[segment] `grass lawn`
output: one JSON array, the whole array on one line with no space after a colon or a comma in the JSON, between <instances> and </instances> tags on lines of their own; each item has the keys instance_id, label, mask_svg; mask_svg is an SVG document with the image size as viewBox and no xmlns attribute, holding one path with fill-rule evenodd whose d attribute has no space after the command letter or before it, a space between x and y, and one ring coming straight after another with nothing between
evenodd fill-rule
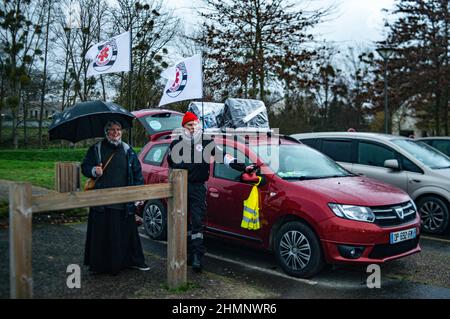
<instances>
[{"instance_id":1,"label":"grass lawn","mask_svg":"<svg viewBox=\"0 0 450 319\"><path fill-rule=\"evenodd\" d=\"M0 179L15 181L31 182L31 184L53 190L55 181L55 163L61 161L75 161L81 163L87 151L86 148L57 148L42 150L35 149L21 150L0 150ZM35 221L41 221L48 222L50 219L52 223L61 223L79 221L85 220L87 214L85 209L73 209L62 213L58 212L54 212L47 214L38 214L32 218ZM2 220L6 220L9 213L9 209L7 201L0 201L0 227L2 224ZM87 178L81 175L81 186L82 189ZM140 148L134 148L136 152L140 152Z\"/></svg>"},{"instance_id":2,"label":"grass lawn","mask_svg":"<svg viewBox=\"0 0 450 319\"><path fill-rule=\"evenodd\" d=\"M76 161L81 162L87 150L82 148L76 149L65 149L29 150L0 150L0 179L19 181L27 181L36 186L39 186L54 190L55 163L59 161ZM82 176L82 182L84 182L84 176Z\"/></svg>"},{"instance_id":3,"label":"grass lawn","mask_svg":"<svg viewBox=\"0 0 450 319\"><path fill-rule=\"evenodd\" d=\"M43 187L54 190L55 163L61 161L74 161L81 162L87 152L87 148L78 148L74 149L66 148L58 149L36 150L0 150L0 179L31 182L33 185ZM81 179L81 185L84 185L86 179L82 174ZM137 153L141 148L134 148Z\"/></svg>"},{"instance_id":4,"label":"grass lawn","mask_svg":"<svg viewBox=\"0 0 450 319\"><path fill-rule=\"evenodd\" d=\"M55 166L54 162L42 161L33 161L11 160L6 160L0 159L0 179L12 180L17 181L26 181L31 183L36 186L44 187L50 189L54 189L54 184Z\"/></svg>"}]
</instances>

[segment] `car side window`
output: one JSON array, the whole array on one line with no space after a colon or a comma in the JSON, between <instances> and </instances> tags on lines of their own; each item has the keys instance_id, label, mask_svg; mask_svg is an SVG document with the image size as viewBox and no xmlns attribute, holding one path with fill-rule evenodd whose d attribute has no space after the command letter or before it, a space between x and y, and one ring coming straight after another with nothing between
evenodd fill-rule
<instances>
[{"instance_id":1,"label":"car side window","mask_svg":"<svg viewBox=\"0 0 450 319\"><path fill-rule=\"evenodd\" d=\"M309 146L315 149L318 149L318 139L312 138L314 139L309 138L311 139L301 139L300 141L308 146Z\"/></svg>"},{"instance_id":2,"label":"car side window","mask_svg":"<svg viewBox=\"0 0 450 319\"><path fill-rule=\"evenodd\" d=\"M352 140L330 140L324 139L322 142L322 152L331 158L336 161L347 162L352 163L351 157L352 145Z\"/></svg>"},{"instance_id":3,"label":"car side window","mask_svg":"<svg viewBox=\"0 0 450 319\"><path fill-rule=\"evenodd\" d=\"M402 168L403 170L413 172L422 174L423 173L422 169L415 164L404 156L402 155L400 156Z\"/></svg>"},{"instance_id":4,"label":"car side window","mask_svg":"<svg viewBox=\"0 0 450 319\"><path fill-rule=\"evenodd\" d=\"M371 143L361 142L360 140L358 147L358 163L364 165L376 166L380 167L384 167L384 161L391 159L397 159L396 155L395 155L394 151L380 145L375 144Z\"/></svg>"},{"instance_id":5,"label":"car side window","mask_svg":"<svg viewBox=\"0 0 450 319\"><path fill-rule=\"evenodd\" d=\"M214 177L219 178L236 181L240 181L240 176L242 172L236 170L223 163L219 163L215 162L214 165ZM250 161L249 158L245 156L242 152L234 148L225 145L224 150L227 154L233 155L232 156L239 159L244 159L246 165L250 165Z\"/></svg>"},{"instance_id":6,"label":"car side window","mask_svg":"<svg viewBox=\"0 0 450 319\"><path fill-rule=\"evenodd\" d=\"M145 155L144 159L144 163L152 165L161 166L162 162L169 147L169 144L159 144L152 147L151 147L147 154Z\"/></svg>"},{"instance_id":7,"label":"car side window","mask_svg":"<svg viewBox=\"0 0 450 319\"><path fill-rule=\"evenodd\" d=\"M429 143L431 146L450 157L450 141L442 140L433 140L432 143Z\"/></svg>"}]
</instances>

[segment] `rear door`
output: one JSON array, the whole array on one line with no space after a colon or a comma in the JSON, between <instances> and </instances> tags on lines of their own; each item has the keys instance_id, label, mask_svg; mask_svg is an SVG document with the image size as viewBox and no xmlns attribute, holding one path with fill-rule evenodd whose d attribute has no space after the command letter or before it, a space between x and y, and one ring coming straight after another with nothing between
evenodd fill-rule
<instances>
[{"instance_id":1,"label":"rear door","mask_svg":"<svg viewBox=\"0 0 450 319\"><path fill-rule=\"evenodd\" d=\"M407 173L403 170L395 170L384 167L384 163L386 160L395 159L399 161L399 165L401 165L399 154L394 150L387 146L380 143L359 140L357 144L356 161L353 165L353 173L361 174L384 182L398 187L406 191L407 191Z\"/></svg>"}]
</instances>

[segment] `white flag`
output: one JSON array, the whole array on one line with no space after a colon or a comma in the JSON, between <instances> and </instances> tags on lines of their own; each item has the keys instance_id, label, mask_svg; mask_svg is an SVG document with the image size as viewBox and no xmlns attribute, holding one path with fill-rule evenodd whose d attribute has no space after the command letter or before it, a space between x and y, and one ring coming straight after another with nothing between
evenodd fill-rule
<instances>
[{"instance_id":1,"label":"white flag","mask_svg":"<svg viewBox=\"0 0 450 319\"><path fill-rule=\"evenodd\" d=\"M85 58L90 61L87 72L87 76L93 76L107 73L120 72L127 72L131 70L131 52L130 47L131 41L130 37L131 33L128 31L112 38L110 40L98 43L91 47L86 54Z\"/></svg>"},{"instance_id":2,"label":"white flag","mask_svg":"<svg viewBox=\"0 0 450 319\"><path fill-rule=\"evenodd\" d=\"M185 100L203 98L202 64L201 55L199 54L180 61L176 65L165 70L161 75L163 77L168 79L162 97L160 101L159 106Z\"/></svg>"}]
</instances>

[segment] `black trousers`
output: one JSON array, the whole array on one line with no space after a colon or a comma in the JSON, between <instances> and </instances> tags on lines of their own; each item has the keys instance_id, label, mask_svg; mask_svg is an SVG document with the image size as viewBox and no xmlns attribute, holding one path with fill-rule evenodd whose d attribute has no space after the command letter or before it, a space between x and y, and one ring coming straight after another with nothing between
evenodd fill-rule
<instances>
[{"instance_id":1,"label":"black trousers","mask_svg":"<svg viewBox=\"0 0 450 319\"><path fill-rule=\"evenodd\" d=\"M203 256L206 251L203 238L204 234L204 222L206 214L206 188L205 183L188 183L188 208L189 212L188 227L188 238L187 243L188 255L196 254Z\"/></svg>"}]
</instances>

